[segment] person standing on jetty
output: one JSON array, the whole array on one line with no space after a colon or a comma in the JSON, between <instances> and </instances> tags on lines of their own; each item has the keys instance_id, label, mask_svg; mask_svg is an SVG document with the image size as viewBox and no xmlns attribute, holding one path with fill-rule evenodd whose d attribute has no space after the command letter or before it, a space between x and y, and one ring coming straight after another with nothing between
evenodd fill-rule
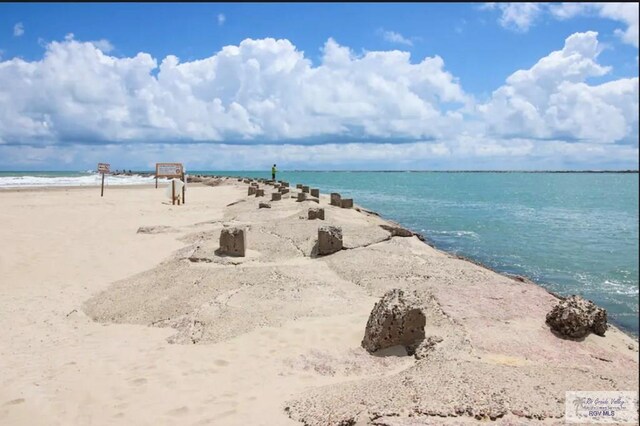
<instances>
[{"instance_id":1,"label":"person standing on jetty","mask_svg":"<svg viewBox=\"0 0 640 426\"><path fill-rule=\"evenodd\" d=\"M277 169L276 168L276 164L273 164L271 171L272 176L272 180L275 181Z\"/></svg>"}]
</instances>

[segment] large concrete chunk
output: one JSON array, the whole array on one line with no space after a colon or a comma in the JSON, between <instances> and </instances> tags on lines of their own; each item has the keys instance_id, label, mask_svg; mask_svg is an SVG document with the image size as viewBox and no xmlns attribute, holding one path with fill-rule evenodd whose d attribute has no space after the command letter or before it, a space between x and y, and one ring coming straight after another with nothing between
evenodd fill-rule
<instances>
[{"instance_id":1,"label":"large concrete chunk","mask_svg":"<svg viewBox=\"0 0 640 426\"><path fill-rule=\"evenodd\" d=\"M311 188L310 191L310 195L314 197L319 197L319 189L315 188Z\"/></svg>"},{"instance_id":2,"label":"large concrete chunk","mask_svg":"<svg viewBox=\"0 0 640 426\"><path fill-rule=\"evenodd\" d=\"M353 206L353 199L341 199L340 202L340 207L345 208L352 208Z\"/></svg>"},{"instance_id":3,"label":"large concrete chunk","mask_svg":"<svg viewBox=\"0 0 640 426\"><path fill-rule=\"evenodd\" d=\"M260 197L264 196L264 189L256 189L256 193L255 195L256 197Z\"/></svg>"},{"instance_id":4,"label":"large concrete chunk","mask_svg":"<svg viewBox=\"0 0 640 426\"><path fill-rule=\"evenodd\" d=\"M310 208L308 211L308 219L311 220L319 219L323 220L325 219L325 215L324 208Z\"/></svg>"},{"instance_id":5,"label":"large concrete chunk","mask_svg":"<svg viewBox=\"0 0 640 426\"><path fill-rule=\"evenodd\" d=\"M411 293L405 294L401 289L391 289L374 306L367 323L364 337L361 344L368 352L372 353L382 349L398 345L410 348L415 347L416 342L423 340L425 336L424 327L426 323L426 318L420 307L417 297Z\"/></svg>"},{"instance_id":6,"label":"large concrete chunk","mask_svg":"<svg viewBox=\"0 0 640 426\"><path fill-rule=\"evenodd\" d=\"M308 186L302 186L302 192L307 193L311 192L310 191L310 187Z\"/></svg>"},{"instance_id":7,"label":"large concrete chunk","mask_svg":"<svg viewBox=\"0 0 640 426\"><path fill-rule=\"evenodd\" d=\"M298 202L305 201L306 199L306 193L302 192L299 192L297 195L297 200Z\"/></svg>"},{"instance_id":8,"label":"large concrete chunk","mask_svg":"<svg viewBox=\"0 0 640 426\"><path fill-rule=\"evenodd\" d=\"M248 193L249 197L251 195L255 195L256 191L256 187L252 186L249 186L248 189Z\"/></svg>"},{"instance_id":9,"label":"large concrete chunk","mask_svg":"<svg viewBox=\"0 0 640 426\"><path fill-rule=\"evenodd\" d=\"M266 202L260 202L259 205L259 209L266 208L271 208L271 204L270 204Z\"/></svg>"},{"instance_id":10,"label":"large concrete chunk","mask_svg":"<svg viewBox=\"0 0 640 426\"><path fill-rule=\"evenodd\" d=\"M301 184L296 184L296 189L302 189L303 185Z\"/></svg>"},{"instance_id":11,"label":"large concrete chunk","mask_svg":"<svg viewBox=\"0 0 640 426\"><path fill-rule=\"evenodd\" d=\"M245 256L246 244L246 233L244 229L238 228L225 228L221 230L220 239L220 244L219 253L225 255L243 257Z\"/></svg>"},{"instance_id":12,"label":"large concrete chunk","mask_svg":"<svg viewBox=\"0 0 640 426\"><path fill-rule=\"evenodd\" d=\"M289 188L284 187L286 188L280 188L279 191L282 195L283 194L289 193Z\"/></svg>"},{"instance_id":13,"label":"large concrete chunk","mask_svg":"<svg viewBox=\"0 0 640 426\"><path fill-rule=\"evenodd\" d=\"M603 337L607 329L607 310L598 307L591 301L576 295L573 295L558 303L546 316L546 323L555 331L564 336L575 338L581 338L592 332Z\"/></svg>"},{"instance_id":14,"label":"large concrete chunk","mask_svg":"<svg viewBox=\"0 0 640 426\"><path fill-rule=\"evenodd\" d=\"M318 230L318 255L328 255L340 251L343 247L342 229L338 227L330 226L321 226Z\"/></svg>"},{"instance_id":15,"label":"large concrete chunk","mask_svg":"<svg viewBox=\"0 0 640 426\"><path fill-rule=\"evenodd\" d=\"M272 193L272 197L271 200L273 201L277 201L281 200L281 198L282 194L278 192L279 193Z\"/></svg>"},{"instance_id":16,"label":"large concrete chunk","mask_svg":"<svg viewBox=\"0 0 640 426\"><path fill-rule=\"evenodd\" d=\"M330 196L330 203L331 205L340 207L341 205L341 195L338 193L331 193Z\"/></svg>"}]
</instances>

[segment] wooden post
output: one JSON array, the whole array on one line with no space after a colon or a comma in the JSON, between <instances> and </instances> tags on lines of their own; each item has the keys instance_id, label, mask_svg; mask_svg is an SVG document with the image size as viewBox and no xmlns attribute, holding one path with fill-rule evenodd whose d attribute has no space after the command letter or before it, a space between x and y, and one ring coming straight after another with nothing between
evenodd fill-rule
<instances>
[{"instance_id":1,"label":"wooden post","mask_svg":"<svg viewBox=\"0 0 640 426\"><path fill-rule=\"evenodd\" d=\"M186 202L185 199L186 181L184 172L183 171L182 178L183 183L182 192L182 202L183 206Z\"/></svg>"},{"instance_id":2,"label":"wooden post","mask_svg":"<svg viewBox=\"0 0 640 426\"><path fill-rule=\"evenodd\" d=\"M176 181L172 180L172 205L175 205L175 182Z\"/></svg>"},{"instance_id":3,"label":"wooden post","mask_svg":"<svg viewBox=\"0 0 640 426\"><path fill-rule=\"evenodd\" d=\"M158 186L158 179L157 174L156 172L155 181L155 187L157 190Z\"/></svg>"},{"instance_id":4,"label":"wooden post","mask_svg":"<svg viewBox=\"0 0 640 426\"><path fill-rule=\"evenodd\" d=\"M103 197L104 191L104 179L105 175L103 171L102 175L101 192L101 197Z\"/></svg>"}]
</instances>

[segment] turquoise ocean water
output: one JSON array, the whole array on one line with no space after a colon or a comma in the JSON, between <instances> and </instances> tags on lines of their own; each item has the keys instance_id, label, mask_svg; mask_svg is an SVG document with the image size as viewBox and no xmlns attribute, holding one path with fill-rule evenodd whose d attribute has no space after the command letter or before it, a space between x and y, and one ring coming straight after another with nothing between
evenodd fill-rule
<instances>
[{"instance_id":1,"label":"turquoise ocean water","mask_svg":"<svg viewBox=\"0 0 640 426\"><path fill-rule=\"evenodd\" d=\"M353 197L355 203L378 212L383 216L421 233L438 248L474 259L497 271L526 276L552 291L563 295L580 294L608 310L610 320L629 332L638 335L639 257L639 175L610 173L489 173L397 172L288 172L279 172L277 178L294 183L302 183L319 188L323 193L338 192L344 197ZM191 171L190 174L211 174L270 178L270 172Z\"/></svg>"}]
</instances>

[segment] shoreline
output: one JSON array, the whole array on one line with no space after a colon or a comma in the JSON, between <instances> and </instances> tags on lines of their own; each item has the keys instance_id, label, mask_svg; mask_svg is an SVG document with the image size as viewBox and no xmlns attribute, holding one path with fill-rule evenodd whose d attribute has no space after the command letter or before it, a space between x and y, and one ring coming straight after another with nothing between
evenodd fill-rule
<instances>
[{"instance_id":1,"label":"shoreline","mask_svg":"<svg viewBox=\"0 0 640 426\"><path fill-rule=\"evenodd\" d=\"M554 297L560 300L564 300L567 296L563 296L547 288L544 284L552 284L545 282L538 282L534 280L529 276L512 274L493 268L476 259L466 256L447 251L439 247L427 236L389 218L380 213L362 205L354 203L354 210L367 214L375 215L390 224L398 225L410 231L419 238L422 242L431 247L448 256L469 262L488 270L519 282L528 282L538 286ZM82 186L46 186L15 188L0 188L0 193L4 192L9 193L32 192L63 192L68 190L89 189L96 189L100 186L80 185ZM128 188L134 189L139 188L150 188L156 185L152 183L150 184L112 185L108 190L115 189L121 190ZM633 330L625 328L613 321L612 323L622 332L632 338L637 339L640 335L635 333ZM203 187L208 186L200 182L190 182L187 187ZM236 176L221 176L224 178L236 180ZM244 177L242 178L255 179L250 177ZM209 175L212 177L222 175ZM328 196L324 193L323 198Z\"/></svg>"},{"instance_id":2,"label":"shoreline","mask_svg":"<svg viewBox=\"0 0 640 426\"><path fill-rule=\"evenodd\" d=\"M6 313L0 320L12 350L0 352L1 361L8 367L0 372L0 424L37 424L37 418L60 424L208 423L229 425L254 424L286 425L375 424L380 415L388 425L401 425L412 419L428 422L437 414L458 425L496 418L496 424L534 423L556 419L564 413L564 391L574 389L627 390L637 386L637 342L612 325L605 337L590 335L579 341L558 339L544 323L544 314L558 301L536 283L522 282L435 249L414 236L395 236L380 226L396 224L358 205L344 209L329 205L326 193L318 202L298 202L289 195L261 210L258 203L269 200L272 189L265 185L265 197L247 196L246 185L230 179L217 186L194 184L184 206L166 204L163 190L147 186L139 190L115 191L101 199L94 189L4 194L2 238L13 248L0 260L9 272L1 288L0 308ZM443 339L421 360L400 352L372 356L359 345L372 307L390 287L417 291L427 316L426 335ZM248 230L246 258L231 258L215 254L222 228L241 225ZM345 249L327 256L312 255L319 225L342 226ZM307 220L307 209L316 206L326 209L326 221Z\"/></svg>"}]
</instances>

